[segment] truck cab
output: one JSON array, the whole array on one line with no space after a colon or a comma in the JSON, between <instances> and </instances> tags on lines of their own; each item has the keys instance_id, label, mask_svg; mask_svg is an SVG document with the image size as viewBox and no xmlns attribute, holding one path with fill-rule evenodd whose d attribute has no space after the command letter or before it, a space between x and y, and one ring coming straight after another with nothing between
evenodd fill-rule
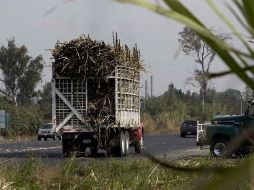
<instances>
[{"instance_id":1,"label":"truck cab","mask_svg":"<svg viewBox=\"0 0 254 190\"><path fill-rule=\"evenodd\" d=\"M230 157L234 154L239 155L243 155L248 153L253 150L252 140L254 140L254 126L254 101L248 101L248 107L244 115L231 115L217 116L211 120L211 124L206 126L204 138L202 140L204 145L210 145L210 152L213 157L221 157L223 156ZM197 135L202 136L200 133Z\"/></svg>"}]
</instances>

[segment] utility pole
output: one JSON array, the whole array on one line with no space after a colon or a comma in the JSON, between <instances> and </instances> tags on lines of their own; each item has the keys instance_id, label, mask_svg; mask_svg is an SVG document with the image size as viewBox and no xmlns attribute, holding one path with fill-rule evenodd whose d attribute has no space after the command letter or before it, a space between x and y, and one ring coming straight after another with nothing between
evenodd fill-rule
<instances>
[{"instance_id":1,"label":"utility pole","mask_svg":"<svg viewBox=\"0 0 254 190\"><path fill-rule=\"evenodd\" d=\"M151 74L151 97L153 97L153 76Z\"/></svg>"},{"instance_id":2,"label":"utility pole","mask_svg":"<svg viewBox=\"0 0 254 190\"><path fill-rule=\"evenodd\" d=\"M145 100L149 99L148 98L148 82L149 81L145 80Z\"/></svg>"},{"instance_id":3,"label":"utility pole","mask_svg":"<svg viewBox=\"0 0 254 190\"><path fill-rule=\"evenodd\" d=\"M241 116L243 113L243 102L241 98Z\"/></svg>"}]
</instances>

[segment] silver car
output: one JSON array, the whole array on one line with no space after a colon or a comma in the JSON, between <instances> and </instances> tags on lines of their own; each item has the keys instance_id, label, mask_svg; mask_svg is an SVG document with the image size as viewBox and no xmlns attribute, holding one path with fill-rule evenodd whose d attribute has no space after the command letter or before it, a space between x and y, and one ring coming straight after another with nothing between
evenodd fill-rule
<instances>
[{"instance_id":1,"label":"silver car","mask_svg":"<svg viewBox=\"0 0 254 190\"><path fill-rule=\"evenodd\" d=\"M61 140L61 136L55 133L53 129L53 124L51 123L45 123L47 124L43 124L43 125L40 129L39 127L38 134L38 141L41 141L42 137L46 142L48 138L52 138L54 141L57 137L60 141Z\"/></svg>"}]
</instances>

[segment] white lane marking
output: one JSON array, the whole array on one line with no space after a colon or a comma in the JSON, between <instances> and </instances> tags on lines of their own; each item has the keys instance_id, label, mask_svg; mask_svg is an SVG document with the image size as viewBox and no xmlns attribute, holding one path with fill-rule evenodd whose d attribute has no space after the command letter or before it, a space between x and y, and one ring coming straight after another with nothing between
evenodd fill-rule
<instances>
[{"instance_id":1,"label":"white lane marking","mask_svg":"<svg viewBox=\"0 0 254 190\"><path fill-rule=\"evenodd\" d=\"M47 150L54 149L58 149L62 147L60 146L57 146L53 147L27 147L23 149L8 149L8 148L6 149L2 148L0 149L0 153L19 153L33 151Z\"/></svg>"}]
</instances>

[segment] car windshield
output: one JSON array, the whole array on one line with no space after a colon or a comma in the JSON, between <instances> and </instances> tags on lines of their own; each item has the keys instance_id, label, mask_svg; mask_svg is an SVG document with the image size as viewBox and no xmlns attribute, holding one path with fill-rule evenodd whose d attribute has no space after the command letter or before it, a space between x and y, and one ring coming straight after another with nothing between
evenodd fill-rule
<instances>
[{"instance_id":1,"label":"car windshield","mask_svg":"<svg viewBox=\"0 0 254 190\"><path fill-rule=\"evenodd\" d=\"M197 121L193 120L187 120L183 122L183 124L192 125L197 125Z\"/></svg>"},{"instance_id":2,"label":"car windshield","mask_svg":"<svg viewBox=\"0 0 254 190\"><path fill-rule=\"evenodd\" d=\"M45 124L40 128L43 129L52 129L53 125L51 124Z\"/></svg>"}]
</instances>

